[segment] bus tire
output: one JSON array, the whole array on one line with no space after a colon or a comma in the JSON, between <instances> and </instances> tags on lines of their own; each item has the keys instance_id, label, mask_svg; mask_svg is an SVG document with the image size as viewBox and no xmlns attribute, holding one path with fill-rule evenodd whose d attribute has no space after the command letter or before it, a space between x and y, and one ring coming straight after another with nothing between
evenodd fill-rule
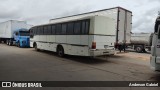
<instances>
[{"instance_id":1,"label":"bus tire","mask_svg":"<svg viewBox=\"0 0 160 90\"><path fill-rule=\"evenodd\" d=\"M64 55L64 50L62 46L60 44L57 48L57 52L58 56L63 57L64 57L65 53Z\"/></svg>"},{"instance_id":2,"label":"bus tire","mask_svg":"<svg viewBox=\"0 0 160 90\"><path fill-rule=\"evenodd\" d=\"M36 51L40 51L39 50L37 46L37 43L34 43L34 47Z\"/></svg>"}]
</instances>

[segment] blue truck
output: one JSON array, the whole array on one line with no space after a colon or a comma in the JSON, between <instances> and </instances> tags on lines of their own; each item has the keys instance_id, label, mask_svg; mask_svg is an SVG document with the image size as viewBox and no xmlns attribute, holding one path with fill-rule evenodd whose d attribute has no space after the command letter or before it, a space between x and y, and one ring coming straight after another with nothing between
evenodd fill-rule
<instances>
[{"instance_id":1,"label":"blue truck","mask_svg":"<svg viewBox=\"0 0 160 90\"><path fill-rule=\"evenodd\" d=\"M10 45L16 45L18 47L30 47L30 34L28 30L26 29L19 29L19 30L14 32L14 37L12 41L11 42L7 41L7 44Z\"/></svg>"},{"instance_id":2,"label":"blue truck","mask_svg":"<svg viewBox=\"0 0 160 90\"><path fill-rule=\"evenodd\" d=\"M15 45L19 47L30 47L30 36L29 29L33 26L28 24L24 21L11 20L9 21L8 21L0 23L0 43L5 43L10 46Z\"/></svg>"}]
</instances>

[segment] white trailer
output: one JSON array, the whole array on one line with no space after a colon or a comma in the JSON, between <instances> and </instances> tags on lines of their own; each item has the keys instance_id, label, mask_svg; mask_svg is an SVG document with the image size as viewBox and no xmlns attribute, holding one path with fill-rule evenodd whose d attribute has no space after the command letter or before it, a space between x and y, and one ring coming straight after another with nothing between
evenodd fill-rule
<instances>
[{"instance_id":1,"label":"white trailer","mask_svg":"<svg viewBox=\"0 0 160 90\"><path fill-rule=\"evenodd\" d=\"M0 42L4 41L2 42L6 43L7 41L11 41L9 42L13 41L14 37L14 32L15 32L21 29L28 29L28 30L33 26L28 24L24 21L11 20L9 21L8 21L0 23Z\"/></svg>"},{"instance_id":2,"label":"white trailer","mask_svg":"<svg viewBox=\"0 0 160 90\"><path fill-rule=\"evenodd\" d=\"M50 20L50 23L56 23L70 21L74 19L74 20L76 19L92 16L103 16L109 18L111 18L114 22L114 29L112 30L105 29L109 32L112 31L114 31L115 39L115 46L117 46L121 43L130 44L131 38L132 21L132 12L128 10L121 7L116 7L114 8L107 9L96 11L90 12L76 15L59 18L53 19ZM106 25L107 27L107 22Z\"/></svg>"}]
</instances>

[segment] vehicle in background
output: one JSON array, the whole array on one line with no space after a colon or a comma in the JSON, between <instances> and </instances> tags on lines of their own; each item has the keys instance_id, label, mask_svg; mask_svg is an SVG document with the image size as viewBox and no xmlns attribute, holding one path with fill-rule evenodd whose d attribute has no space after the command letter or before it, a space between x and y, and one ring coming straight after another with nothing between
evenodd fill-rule
<instances>
[{"instance_id":1,"label":"vehicle in background","mask_svg":"<svg viewBox=\"0 0 160 90\"><path fill-rule=\"evenodd\" d=\"M152 44L151 51L151 59L150 60L152 61L150 61L152 69L156 70L160 70L160 16L158 16L156 20L155 27L155 31L154 32Z\"/></svg>"},{"instance_id":2,"label":"vehicle in background","mask_svg":"<svg viewBox=\"0 0 160 90\"><path fill-rule=\"evenodd\" d=\"M145 53L146 52L151 50L152 43L153 33L135 33L131 34L131 42L127 47L127 49L133 49L137 52L140 53L144 52ZM147 48L147 51L146 50Z\"/></svg>"},{"instance_id":3,"label":"vehicle in background","mask_svg":"<svg viewBox=\"0 0 160 90\"><path fill-rule=\"evenodd\" d=\"M8 21L0 23L0 42L3 42L11 46L12 45L16 45L20 47L30 47L28 46L29 44L29 39L28 35L29 29L33 26L28 24L24 21L21 21L11 20L9 21Z\"/></svg>"},{"instance_id":4,"label":"vehicle in background","mask_svg":"<svg viewBox=\"0 0 160 90\"><path fill-rule=\"evenodd\" d=\"M28 29L21 29L19 30L14 32L14 38L12 42L12 43L8 40L6 41L7 45L16 45L18 47L30 47L30 33Z\"/></svg>"},{"instance_id":5,"label":"vehicle in background","mask_svg":"<svg viewBox=\"0 0 160 90\"><path fill-rule=\"evenodd\" d=\"M95 11L81 14L70 16L60 18L52 19L51 18L50 23L56 23L70 21L74 19L75 20L81 18L93 16L103 16L108 18L113 19L114 23L113 26L114 24L114 28L112 32L114 32L113 34L115 37L115 42L114 40L115 48L118 48L120 44L124 44L126 45L130 44L131 38L132 21L132 12L128 10L121 7L116 7L114 8L107 9ZM105 31L109 31L108 32L112 30L105 29L107 30ZM103 23L107 26L108 23Z\"/></svg>"}]
</instances>

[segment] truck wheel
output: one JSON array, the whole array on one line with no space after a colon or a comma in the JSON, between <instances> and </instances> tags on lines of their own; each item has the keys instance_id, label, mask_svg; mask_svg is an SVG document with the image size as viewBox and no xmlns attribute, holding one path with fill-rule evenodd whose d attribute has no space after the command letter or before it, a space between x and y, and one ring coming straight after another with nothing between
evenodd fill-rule
<instances>
[{"instance_id":1,"label":"truck wheel","mask_svg":"<svg viewBox=\"0 0 160 90\"><path fill-rule=\"evenodd\" d=\"M17 46L20 47L20 42L19 43L18 41Z\"/></svg>"},{"instance_id":2,"label":"truck wheel","mask_svg":"<svg viewBox=\"0 0 160 90\"><path fill-rule=\"evenodd\" d=\"M141 53L142 51L142 47L138 46L137 48L136 46L136 52Z\"/></svg>"},{"instance_id":3,"label":"truck wheel","mask_svg":"<svg viewBox=\"0 0 160 90\"><path fill-rule=\"evenodd\" d=\"M12 42L10 40L8 43L9 46L12 46Z\"/></svg>"},{"instance_id":4,"label":"truck wheel","mask_svg":"<svg viewBox=\"0 0 160 90\"><path fill-rule=\"evenodd\" d=\"M147 53L147 52L144 48L143 51L142 49L143 53Z\"/></svg>"},{"instance_id":5,"label":"truck wheel","mask_svg":"<svg viewBox=\"0 0 160 90\"><path fill-rule=\"evenodd\" d=\"M58 46L57 48L57 52L58 56L63 57L64 57L64 50L62 46Z\"/></svg>"},{"instance_id":6,"label":"truck wheel","mask_svg":"<svg viewBox=\"0 0 160 90\"><path fill-rule=\"evenodd\" d=\"M10 45L8 43L8 39L6 42L7 45Z\"/></svg>"}]
</instances>

